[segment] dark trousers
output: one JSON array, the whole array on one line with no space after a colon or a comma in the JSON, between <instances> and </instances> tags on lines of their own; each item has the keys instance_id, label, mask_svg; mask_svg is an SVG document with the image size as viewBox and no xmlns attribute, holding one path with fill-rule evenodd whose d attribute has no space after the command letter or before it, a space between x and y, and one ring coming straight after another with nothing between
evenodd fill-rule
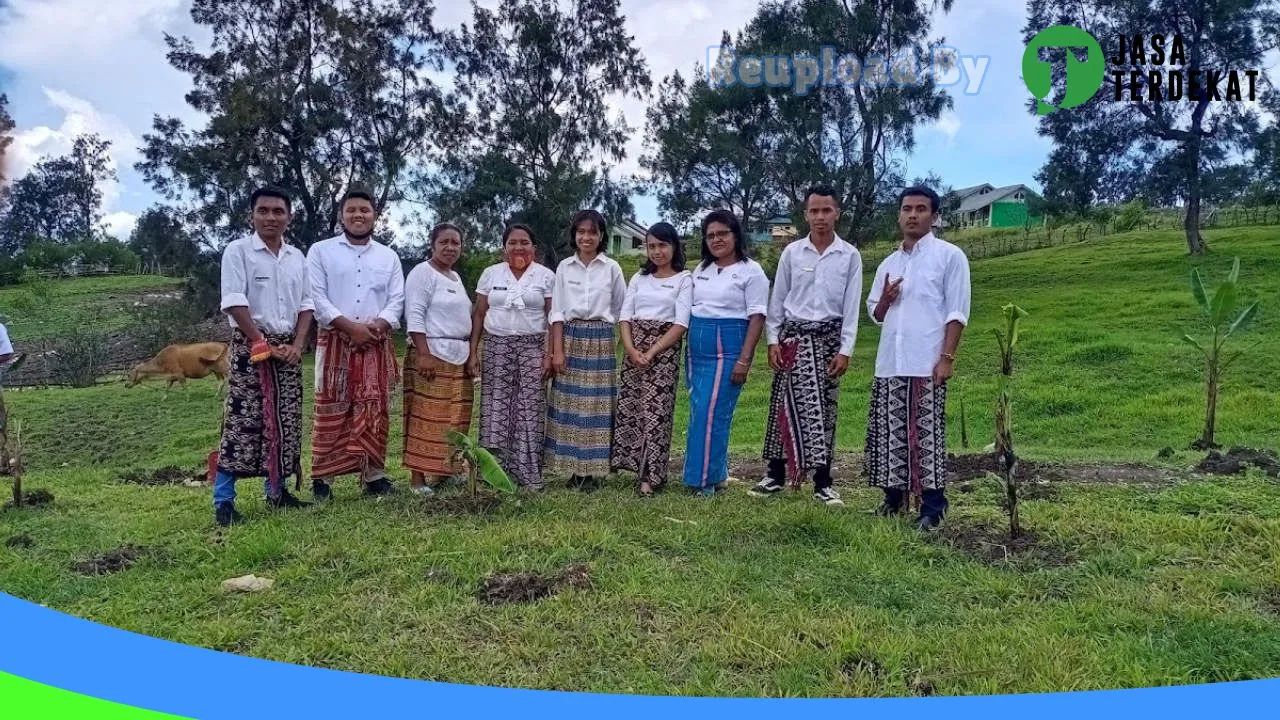
<instances>
[{"instance_id":1,"label":"dark trousers","mask_svg":"<svg viewBox=\"0 0 1280 720\"><path fill-rule=\"evenodd\" d=\"M828 464L815 470L814 475L814 491L832 487L832 478L830 472L830 465ZM785 481L786 474L786 460L776 459L769 460L768 472L768 476L774 480Z\"/></svg>"},{"instance_id":2,"label":"dark trousers","mask_svg":"<svg viewBox=\"0 0 1280 720\"><path fill-rule=\"evenodd\" d=\"M930 516L940 521L945 517L949 504L942 489L927 489L922 492L920 513L921 517ZM885 501L888 506L902 508L905 497L905 491L901 489L884 488Z\"/></svg>"}]
</instances>

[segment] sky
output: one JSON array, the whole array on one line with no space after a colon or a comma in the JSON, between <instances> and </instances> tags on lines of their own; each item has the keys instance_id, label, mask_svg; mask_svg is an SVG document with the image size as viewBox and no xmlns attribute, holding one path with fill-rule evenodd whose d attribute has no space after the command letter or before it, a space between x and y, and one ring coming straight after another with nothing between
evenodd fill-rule
<instances>
[{"instance_id":1,"label":"sky","mask_svg":"<svg viewBox=\"0 0 1280 720\"><path fill-rule=\"evenodd\" d=\"M176 116L198 126L203 121L183 101L190 88L188 77L167 65L164 34L187 35L198 43L207 35L190 21L188 0L0 0L0 90L8 94L16 126L9 171L16 178L41 158L66 153L77 134L94 131L112 142L111 155L119 180L104 190L105 221L111 234L126 238L140 213L160 200L132 167L139 159L138 148L155 115ZM1023 183L1036 187L1033 177L1050 151L1049 141L1036 135L1035 120L1025 109L1027 91L1020 78L1025 0L984 0L935 17L933 32L962 55L988 58L980 87L965 78L950 88L955 107L937 122L917 129L917 145L907 160L907 178L935 173L954 188L989 182L995 186ZM621 0L628 29L646 59L655 85L676 69L688 78L697 63L707 64L708 48L718 45L723 30L735 34L753 15L756 4L741 0ZM645 101L630 99L617 103L633 129L627 160L614 170L614 177L636 172L642 148ZM470 17L469 3L441 0L437 4L437 25L453 27ZM662 219L653 198L637 198L635 220L646 226Z\"/></svg>"}]
</instances>

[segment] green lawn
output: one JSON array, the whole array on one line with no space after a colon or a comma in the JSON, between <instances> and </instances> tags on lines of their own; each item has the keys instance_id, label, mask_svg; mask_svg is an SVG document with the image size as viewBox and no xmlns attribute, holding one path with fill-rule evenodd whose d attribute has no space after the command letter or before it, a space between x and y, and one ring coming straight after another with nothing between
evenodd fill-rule
<instances>
[{"instance_id":1,"label":"green lawn","mask_svg":"<svg viewBox=\"0 0 1280 720\"><path fill-rule=\"evenodd\" d=\"M52 507L0 511L0 589L70 613L171 640L279 660L400 676L497 685L616 692L734 695L883 695L1042 692L1280 676L1280 484L1256 474L1212 481L1185 477L1203 411L1199 366L1180 334L1198 332L1181 239L1172 233L1147 233L975 262L973 324L962 347L950 406L952 447L959 449L959 397L965 397L974 445L987 443L995 384L994 328L1003 303L1015 301L1031 313L1018 361L1015 438L1022 453L1038 461L1151 461L1166 444L1180 451L1166 466L1169 483L1054 484L1023 506L1023 522L1039 538L1039 551L992 563L867 514L877 496L857 483L855 463L839 468L846 509L822 508L804 494L757 501L739 484L712 501L671 493L649 502L635 498L622 479L590 497L562 490L508 502L491 517L442 517L416 496L366 502L346 480L333 504L285 516L266 511L256 482L241 484L241 506L251 523L224 533L212 528L208 489L124 485L115 481L128 468L197 467L216 442L220 406L213 380L166 394L157 386L21 391L5 395L13 419L22 422L30 489L47 488L58 497ZM1243 337L1255 345L1226 381L1220 409L1220 442L1274 448L1280 443L1280 274L1275 228L1209 231L1214 251L1203 263L1214 286L1238 254L1246 295L1263 300L1259 323ZM490 607L476 601L477 586L492 572L556 570L575 561L589 564L593 583L535 602ZM841 452L860 451L876 330L865 324L842 401ZM732 444L738 469L759 456L769 376L761 355L738 409ZM997 488L981 480L953 496L952 529L1000 528ZM127 544L145 548L137 565L116 574L87 578L70 570L75 561ZM261 595L226 596L218 583L247 572L276 579L276 588ZM7 537L28 534L32 546L6 548ZM688 411L677 416L677 446ZM393 456L401 434L393 422Z\"/></svg>"},{"instance_id":2,"label":"green lawn","mask_svg":"<svg viewBox=\"0 0 1280 720\"><path fill-rule=\"evenodd\" d=\"M146 293L163 293L181 287L181 280L161 276L143 275L126 275L78 278L55 281L45 280L0 289L0 316L7 318L6 325L14 342L31 342L53 338L89 321L99 330L120 330L129 324L132 304Z\"/></svg>"}]
</instances>

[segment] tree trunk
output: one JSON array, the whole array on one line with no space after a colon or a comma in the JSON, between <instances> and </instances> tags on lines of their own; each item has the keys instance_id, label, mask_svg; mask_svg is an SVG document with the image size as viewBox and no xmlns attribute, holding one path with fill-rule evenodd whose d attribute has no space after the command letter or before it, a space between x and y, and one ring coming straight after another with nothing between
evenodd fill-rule
<instances>
[{"instance_id":1,"label":"tree trunk","mask_svg":"<svg viewBox=\"0 0 1280 720\"><path fill-rule=\"evenodd\" d=\"M1189 140L1186 146L1186 167L1188 186L1184 227L1189 253L1193 255L1202 255L1207 248L1200 234L1201 198L1202 200L1200 163L1201 155L1201 124L1203 116L1203 108L1198 108L1193 114Z\"/></svg>"}]
</instances>

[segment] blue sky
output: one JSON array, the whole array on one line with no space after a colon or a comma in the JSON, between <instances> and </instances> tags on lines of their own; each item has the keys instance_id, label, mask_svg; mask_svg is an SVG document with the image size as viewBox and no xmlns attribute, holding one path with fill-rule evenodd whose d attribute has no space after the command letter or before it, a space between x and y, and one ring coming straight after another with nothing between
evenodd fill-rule
<instances>
[{"instance_id":1,"label":"blue sky","mask_svg":"<svg viewBox=\"0 0 1280 720\"><path fill-rule=\"evenodd\" d=\"M0 77L17 124L11 170L19 174L41 157L66 152L76 134L92 130L110 139L120 183L106 190L107 224L115 234L127 235L137 215L158 199L131 166L139 159L137 148L154 115L173 115L199 123L182 98L190 88L185 76L168 67L162 33L187 34L199 41L203 35L189 22L189 0L0 0ZM950 185L1034 183L1033 176L1048 155L1049 143L1035 134L1035 120L1024 108L1027 92L1020 79L1024 0L989 0L983 3L957 4L955 13L937 16L933 30L964 55L990 57L978 94L963 94L963 83L953 89L955 108L939 122L918 130L916 149L907 160L908 177L936 172ZM708 47L718 45L722 30L734 32L748 21L756 5L739 0L622 0L628 27L648 62L655 81L677 69L688 76L696 63L705 63ZM635 129L627 160L616 172L633 172L640 153L645 106L642 101L628 100L616 104ZM436 17L442 25L456 25L469 11L465 3L442 0ZM637 201L637 219L643 226L661 219L652 198Z\"/></svg>"}]
</instances>

